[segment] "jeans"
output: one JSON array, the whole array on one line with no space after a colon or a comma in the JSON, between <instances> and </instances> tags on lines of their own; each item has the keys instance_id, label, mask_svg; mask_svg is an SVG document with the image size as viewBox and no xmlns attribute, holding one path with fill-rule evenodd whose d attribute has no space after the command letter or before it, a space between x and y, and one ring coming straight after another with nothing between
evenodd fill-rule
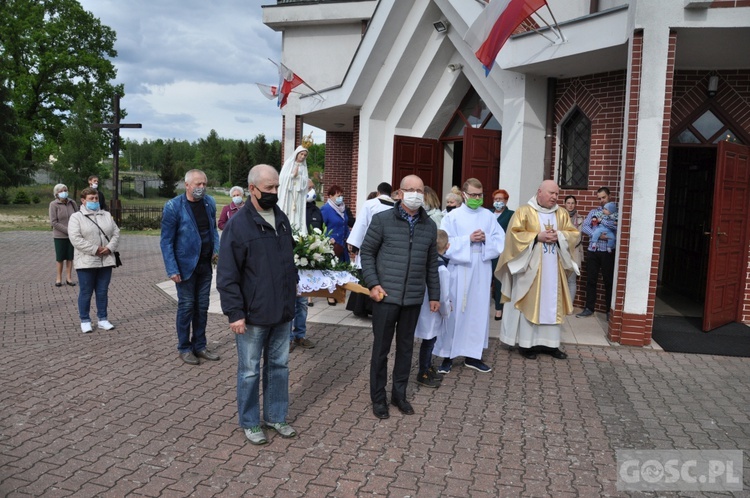
<instances>
[{"instance_id":1,"label":"jeans","mask_svg":"<svg viewBox=\"0 0 750 498\"><path fill-rule=\"evenodd\" d=\"M615 256L615 252L593 251L588 251L587 263L586 308L594 312L597 298L597 285L599 272L601 271L605 289L605 302L607 312L611 306Z\"/></svg>"},{"instance_id":2,"label":"jeans","mask_svg":"<svg viewBox=\"0 0 750 498\"><path fill-rule=\"evenodd\" d=\"M178 339L178 353L198 352L207 348L206 331L210 294L210 289L213 275L210 260L198 264L190 278L176 284L178 299L178 307L176 321L176 327ZM191 337L191 324L192 326L192 340Z\"/></svg>"},{"instance_id":3,"label":"jeans","mask_svg":"<svg viewBox=\"0 0 750 498\"><path fill-rule=\"evenodd\" d=\"M386 392L388 355L395 335L396 339L396 347L392 379L392 399L405 400L409 374L411 366L415 329L422 305L406 306L400 306L395 304L378 302L373 304L372 324L374 340L371 358L370 377L370 394L372 403L383 403L387 401Z\"/></svg>"},{"instance_id":4,"label":"jeans","mask_svg":"<svg viewBox=\"0 0 750 498\"><path fill-rule=\"evenodd\" d=\"M308 312L308 304L307 297L303 297L297 296L295 304L295 314L293 322L293 327L290 334L290 341L297 339L301 339L305 338L306 332L306 323Z\"/></svg>"},{"instance_id":5,"label":"jeans","mask_svg":"<svg viewBox=\"0 0 750 498\"><path fill-rule=\"evenodd\" d=\"M422 339L419 354L419 367L418 374L420 375L427 372L432 365L432 355L436 341L437 337L430 339Z\"/></svg>"},{"instance_id":6,"label":"jeans","mask_svg":"<svg viewBox=\"0 0 750 498\"><path fill-rule=\"evenodd\" d=\"M107 320L108 292L108 287L110 283L112 272L112 267L98 268L77 269L79 286L78 306L81 323L91 322L90 314L91 300L92 294L96 294L97 317L99 321Z\"/></svg>"},{"instance_id":7,"label":"jeans","mask_svg":"<svg viewBox=\"0 0 750 498\"><path fill-rule=\"evenodd\" d=\"M286 422L289 398L288 393L289 372L288 367L289 343L288 339L292 322L288 322L272 326L260 326L248 325L244 334L235 334L238 358L237 383L237 397L239 424L242 428L250 428L260 425L259 381L261 356L263 357L263 421L271 423Z\"/></svg>"}]
</instances>

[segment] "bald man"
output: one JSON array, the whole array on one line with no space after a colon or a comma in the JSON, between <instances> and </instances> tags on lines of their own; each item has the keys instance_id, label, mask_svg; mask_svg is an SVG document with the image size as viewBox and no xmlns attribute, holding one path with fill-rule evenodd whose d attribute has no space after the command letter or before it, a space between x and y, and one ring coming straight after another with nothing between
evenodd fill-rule
<instances>
[{"instance_id":1,"label":"bald man","mask_svg":"<svg viewBox=\"0 0 750 498\"><path fill-rule=\"evenodd\" d=\"M573 260L572 253L580 233L571 222L567 211L558 207L557 202L559 191L558 185L552 180L545 180L539 187L535 196L517 210L509 222L504 249L494 276L502 283L502 301L512 303L504 308L500 340L511 346L518 345L521 355L528 359L536 359L538 353L548 354L558 359L567 359L567 354L560 350L561 324L565 316L572 311L572 302L567 282L569 272L580 273Z\"/></svg>"}]
</instances>

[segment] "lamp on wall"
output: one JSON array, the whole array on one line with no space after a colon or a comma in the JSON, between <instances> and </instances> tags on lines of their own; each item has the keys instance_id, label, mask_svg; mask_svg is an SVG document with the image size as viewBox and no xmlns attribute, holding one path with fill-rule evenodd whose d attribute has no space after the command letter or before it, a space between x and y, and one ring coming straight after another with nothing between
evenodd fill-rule
<instances>
[{"instance_id":1,"label":"lamp on wall","mask_svg":"<svg viewBox=\"0 0 750 498\"><path fill-rule=\"evenodd\" d=\"M441 33L446 33L450 24L447 20L443 19L440 20L433 23L434 28L437 32L438 33L443 34Z\"/></svg>"},{"instance_id":2,"label":"lamp on wall","mask_svg":"<svg viewBox=\"0 0 750 498\"><path fill-rule=\"evenodd\" d=\"M718 90L719 81L719 77L715 75L711 76L710 76L708 83L707 92L708 97L713 97L717 94Z\"/></svg>"}]
</instances>

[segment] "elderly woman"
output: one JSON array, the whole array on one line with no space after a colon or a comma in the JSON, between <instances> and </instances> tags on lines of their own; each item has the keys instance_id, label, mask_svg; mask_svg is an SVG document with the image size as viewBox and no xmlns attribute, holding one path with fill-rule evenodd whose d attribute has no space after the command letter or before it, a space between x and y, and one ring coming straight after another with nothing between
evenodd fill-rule
<instances>
[{"instance_id":1,"label":"elderly woman","mask_svg":"<svg viewBox=\"0 0 750 498\"><path fill-rule=\"evenodd\" d=\"M323 219L323 223L335 242L335 251L340 260L346 262L350 261L349 253L345 248L347 239L350 231L349 214L344 203L344 197L343 190L337 185L332 185L327 191L328 201L320 208ZM336 301L329 298L328 301L329 305L335 305Z\"/></svg>"},{"instance_id":2,"label":"elderly woman","mask_svg":"<svg viewBox=\"0 0 750 498\"><path fill-rule=\"evenodd\" d=\"M564 205L569 215L571 222L580 232L582 228L585 218L577 210L577 201L576 197L572 195L567 195L564 200ZM573 251L573 259L580 269L582 263L583 257L582 235L579 235L579 238ZM577 275L572 271L568 278L568 284L570 293L572 300L575 300L577 288Z\"/></svg>"},{"instance_id":3,"label":"elderly woman","mask_svg":"<svg viewBox=\"0 0 750 498\"><path fill-rule=\"evenodd\" d=\"M295 150L292 156L286 160L279 173L278 206L287 216L293 228L299 230L302 235L307 235L306 216L306 197L308 190L308 169L306 159L309 151L300 145Z\"/></svg>"},{"instance_id":4,"label":"elderly woman","mask_svg":"<svg viewBox=\"0 0 750 498\"><path fill-rule=\"evenodd\" d=\"M67 186L63 184L56 184L53 189L54 200L49 204L49 217L52 228L56 258L56 276L55 287L62 287L62 275L64 263L66 266L66 285L73 286L77 285L72 280L72 274L74 253L74 249L69 239L68 229L69 219L77 210L77 205L72 199L68 199L69 192Z\"/></svg>"},{"instance_id":5,"label":"elderly woman","mask_svg":"<svg viewBox=\"0 0 750 498\"><path fill-rule=\"evenodd\" d=\"M242 187L234 186L228 191L232 201L222 209L218 223L218 229L223 230L226 224L232 216L238 212L240 208L244 206L244 191Z\"/></svg>"},{"instance_id":6,"label":"elderly woman","mask_svg":"<svg viewBox=\"0 0 750 498\"><path fill-rule=\"evenodd\" d=\"M115 253L119 242L119 229L109 212L100 209L97 190L90 187L81 192L81 210L70 217L69 232L70 240L76 250L74 260L79 282L79 290L78 304L82 333L92 332L92 325L90 315L91 297L96 293L97 329L110 330L115 327L108 319L107 309L108 305L108 288L111 278L112 270L116 265Z\"/></svg>"},{"instance_id":7,"label":"elderly woman","mask_svg":"<svg viewBox=\"0 0 750 498\"><path fill-rule=\"evenodd\" d=\"M448 194L447 193L445 199L446 203L446 207L443 213L444 215L448 213L452 210L460 206L463 202L463 197L460 189L455 185Z\"/></svg>"}]
</instances>

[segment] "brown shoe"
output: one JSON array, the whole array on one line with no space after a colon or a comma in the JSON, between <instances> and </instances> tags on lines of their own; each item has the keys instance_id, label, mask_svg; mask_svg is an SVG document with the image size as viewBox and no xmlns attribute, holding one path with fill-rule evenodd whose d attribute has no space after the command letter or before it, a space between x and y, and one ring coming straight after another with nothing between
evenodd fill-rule
<instances>
[{"instance_id":1,"label":"brown shoe","mask_svg":"<svg viewBox=\"0 0 750 498\"><path fill-rule=\"evenodd\" d=\"M182 360L184 362L190 365L198 365L201 363L200 362L196 356L194 355L192 351L189 351L184 353L180 353L179 356Z\"/></svg>"},{"instance_id":2,"label":"brown shoe","mask_svg":"<svg viewBox=\"0 0 750 498\"><path fill-rule=\"evenodd\" d=\"M311 349L315 347L315 344L311 341L305 338L297 338L293 341L295 345L300 347L304 349Z\"/></svg>"}]
</instances>

